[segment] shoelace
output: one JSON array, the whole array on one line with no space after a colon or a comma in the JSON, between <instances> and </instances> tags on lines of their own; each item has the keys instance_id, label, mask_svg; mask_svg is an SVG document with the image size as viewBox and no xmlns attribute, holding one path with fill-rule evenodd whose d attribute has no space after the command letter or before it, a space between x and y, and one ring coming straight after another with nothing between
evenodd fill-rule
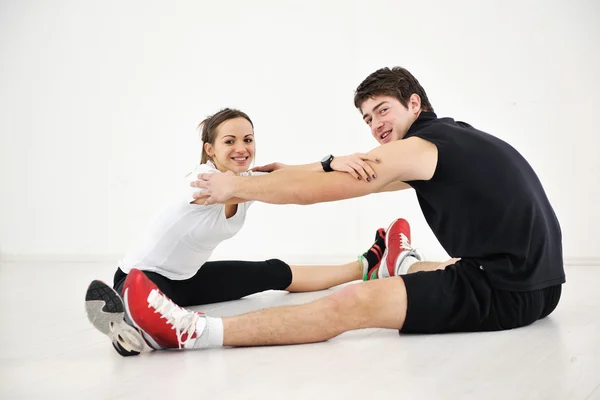
<instances>
[{"instance_id":1,"label":"shoelace","mask_svg":"<svg viewBox=\"0 0 600 400\"><path fill-rule=\"evenodd\" d=\"M402 248L408 251L415 251L415 250L411 245L408 238L407 237L404 233L400 233L401 245Z\"/></svg>"},{"instance_id":2,"label":"shoelace","mask_svg":"<svg viewBox=\"0 0 600 400\"><path fill-rule=\"evenodd\" d=\"M155 309L154 313L159 313L161 318L165 318L172 327L171 329L175 329L178 341L179 349L183 348L187 342L191 340L195 332L197 323L199 316L197 313L186 310L178 306L155 289L153 289L148 296L148 307ZM186 333L187 337L185 341L181 340Z\"/></svg>"},{"instance_id":3,"label":"shoelace","mask_svg":"<svg viewBox=\"0 0 600 400\"><path fill-rule=\"evenodd\" d=\"M412 247L406 235L405 235L401 233L400 235L401 241L401 245L404 249L404 250L409 252L409 256L410 255L414 257L418 260L420 261L424 261L425 260L425 256L424 255L421 251L416 248Z\"/></svg>"}]
</instances>

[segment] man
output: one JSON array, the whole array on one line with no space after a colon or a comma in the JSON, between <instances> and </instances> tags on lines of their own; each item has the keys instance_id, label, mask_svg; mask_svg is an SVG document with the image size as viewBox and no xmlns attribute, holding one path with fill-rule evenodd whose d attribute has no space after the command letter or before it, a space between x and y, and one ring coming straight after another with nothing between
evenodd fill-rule
<instances>
[{"instance_id":1,"label":"man","mask_svg":"<svg viewBox=\"0 0 600 400\"><path fill-rule=\"evenodd\" d=\"M397 329L401 332L426 333L503 330L525 326L549 315L557 306L565 278L562 257L562 238L559 224L538 177L525 159L510 145L463 122L437 117L423 88L408 70L398 67L380 69L365 79L355 91L355 105L380 146L367 154L381 163L368 162L377 177L367 183L342 172L318 173L302 169L284 168L260 177L241 177L225 174L203 174L191 185L205 189L196 195L206 197L206 204L252 200L280 204L309 204L347 199L376 192L414 188L423 213L433 232L454 262L449 265L419 262L417 253L411 253L379 267L379 279L348 286L331 295L304 305L271 308L235 317L219 319L179 308L165 296L141 273L133 271L125 284L124 301L134 324L147 333L154 348L197 348L211 346L241 346L307 343L327 340L349 330L372 327ZM328 171L332 156L323 159L323 168ZM397 241L410 248L405 238L399 237Z\"/></svg>"}]
</instances>

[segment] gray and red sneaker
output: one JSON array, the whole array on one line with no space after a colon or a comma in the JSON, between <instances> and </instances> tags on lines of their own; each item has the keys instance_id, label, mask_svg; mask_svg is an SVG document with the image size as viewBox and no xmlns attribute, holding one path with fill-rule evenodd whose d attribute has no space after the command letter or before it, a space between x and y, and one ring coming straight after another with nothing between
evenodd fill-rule
<instances>
[{"instance_id":1,"label":"gray and red sneaker","mask_svg":"<svg viewBox=\"0 0 600 400\"><path fill-rule=\"evenodd\" d=\"M409 222L401 218L393 221L386 231L385 242L386 248L378 272L379 278L389 277L398 275L398 269L405 257L412 256L421 261L422 257L418 251L411 246L411 232Z\"/></svg>"},{"instance_id":2,"label":"gray and red sneaker","mask_svg":"<svg viewBox=\"0 0 600 400\"><path fill-rule=\"evenodd\" d=\"M85 305L87 317L94 327L102 333L109 337L115 350L123 357L137 355L144 351L151 351L152 347L145 339L142 333L128 322L126 318L123 302L118 293L112 288L100 280L93 280L87 288L85 299Z\"/></svg>"},{"instance_id":3,"label":"gray and red sneaker","mask_svg":"<svg viewBox=\"0 0 600 400\"><path fill-rule=\"evenodd\" d=\"M129 273L123 287L123 297L126 310L134 326L142 330L158 346L162 348L174 349L193 348L197 337L196 330L197 326L205 327L206 323L205 313L190 311L179 306L162 293L154 283L140 270L132 269Z\"/></svg>"}]
</instances>

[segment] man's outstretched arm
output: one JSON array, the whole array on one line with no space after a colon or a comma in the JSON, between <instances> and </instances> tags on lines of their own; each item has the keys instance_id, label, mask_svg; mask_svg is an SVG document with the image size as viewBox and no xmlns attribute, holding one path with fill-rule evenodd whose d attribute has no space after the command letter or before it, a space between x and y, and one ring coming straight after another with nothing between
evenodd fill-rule
<instances>
[{"instance_id":1,"label":"man's outstretched arm","mask_svg":"<svg viewBox=\"0 0 600 400\"><path fill-rule=\"evenodd\" d=\"M254 180L247 180L243 177L233 182L232 187L233 193L237 197L275 204L302 204L302 205L341 200L350 198L363 196L380 190L390 182L383 177L379 177L369 182L358 180L346 173L336 171L327 173L297 170L280 170L268 175L258 177Z\"/></svg>"},{"instance_id":2,"label":"man's outstretched arm","mask_svg":"<svg viewBox=\"0 0 600 400\"><path fill-rule=\"evenodd\" d=\"M437 148L433 144L418 138L411 138L386 144L373 150L368 154L380 159L382 163L370 163L377 177L369 182L355 179L346 173L337 172L323 173L308 171L282 169L267 175L255 177L239 177L228 174L200 174L199 180L192 182L193 186L205 188L202 195L210 195L208 203L223 203L233 197L275 204L310 204L348 199L362 196L379 191L396 181L427 180L433 176L437 162Z\"/></svg>"}]
</instances>

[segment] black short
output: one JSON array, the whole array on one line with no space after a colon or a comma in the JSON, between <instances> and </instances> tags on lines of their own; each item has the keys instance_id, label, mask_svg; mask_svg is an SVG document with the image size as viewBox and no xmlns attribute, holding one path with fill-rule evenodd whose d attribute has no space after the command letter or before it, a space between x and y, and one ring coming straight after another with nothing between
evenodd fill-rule
<instances>
[{"instance_id":1,"label":"black short","mask_svg":"<svg viewBox=\"0 0 600 400\"><path fill-rule=\"evenodd\" d=\"M495 289L490 283L485 272L472 262L462 260L444 270L421 272L402 276L406 285L408 304L406 318L401 333L428 333L494 331L510 329L525 326L549 315L557 306L561 293L561 285L530 291L508 291Z\"/></svg>"},{"instance_id":2,"label":"black short","mask_svg":"<svg viewBox=\"0 0 600 400\"><path fill-rule=\"evenodd\" d=\"M184 307L235 300L249 295L267 290L284 290L292 283L292 273L289 265L277 258L264 261L218 261L206 262L193 277L185 280L173 280L154 272L143 271L150 280L166 295L177 304ZM114 289L121 294L127 275L121 269L117 269L114 278Z\"/></svg>"}]
</instances>

